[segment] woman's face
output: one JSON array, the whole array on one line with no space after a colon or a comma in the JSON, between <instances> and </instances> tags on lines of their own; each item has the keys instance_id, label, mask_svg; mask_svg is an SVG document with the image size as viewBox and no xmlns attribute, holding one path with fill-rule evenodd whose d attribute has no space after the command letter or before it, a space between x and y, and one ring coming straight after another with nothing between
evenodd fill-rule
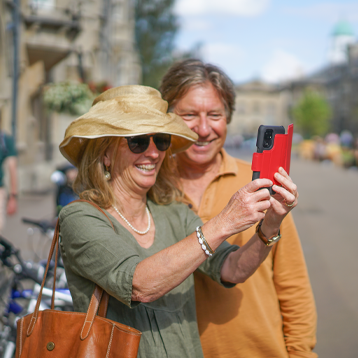
<instances>
[{"instance_id":1,"label":"woman's face","mask_svg":"<svg viewBox=\"0 0 358 358\"><path fill-rule=\"evenodd\" d=\"M118 184L121 190L122 188L127 192L141 195L145 195L155 183L159 171L166 154L166 151L159 151L155 145L152 138L150 138L150 143L145 152L138 154L133 153L128 146L127 140L121 138L115 158L114 167L110 170L112 177L111 182L115 189ZM114 144L107 151L105 155L104 162L105 165L110 166L112 162L115 146Z\"/></svg>"}]
</instances>

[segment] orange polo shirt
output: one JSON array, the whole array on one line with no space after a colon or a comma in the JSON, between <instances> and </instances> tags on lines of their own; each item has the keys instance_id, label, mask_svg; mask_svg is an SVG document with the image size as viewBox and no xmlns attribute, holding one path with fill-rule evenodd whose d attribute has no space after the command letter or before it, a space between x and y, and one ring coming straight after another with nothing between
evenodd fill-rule
<instances>
[{"instance_id":1,"label":"orange polo shirt","mask_svg":"<svg viewBox=\"0 0 358 358\"><path fill-rule=\"evenodd\" d=\"M313 358L318 356L312 350L316 342L316 311L314 299L300 242L292 217L290 213L284 220L281 229L282 238L275 246L267 258L253 275L244 283L229 289L224 288L203 274L195 273L195 286L198 324L205 358L231 358L235 357L248 358L296 358L300 357ZM188 197L184 199L205 222L220 213L234 193L250 181L252 174L250 164L229 156L223 149L221 152L223 159L219 174L206 189L199 208L195 207ZM228 242L241 246L247 242L254 234L256 226L229 238Z\"/></svg>"}]
</instances>

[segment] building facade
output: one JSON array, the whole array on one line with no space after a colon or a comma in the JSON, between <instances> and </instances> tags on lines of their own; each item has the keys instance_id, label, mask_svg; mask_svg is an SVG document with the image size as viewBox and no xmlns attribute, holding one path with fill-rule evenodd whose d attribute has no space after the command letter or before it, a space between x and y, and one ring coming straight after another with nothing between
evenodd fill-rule
<instances>
[{"instance_id":1,"label":"building facade","mask_svg":"<svg viewBox=\"0 0 358 358\"><path fill-rule=\"evenodd\" d=\"M292 81L286 86L286 90L289 94L288 98L289 100L287 104L289 109L296 105L303 93L307 88L315 90L325 97L330 106L332 111L332 115L330 119L330 130L338 134L344 130L348 130L356 137L358 137L358 98L357 94L358 88L358 42L347 46L346 50L347 58L344 62L337 64L330 64L309 76L299 81Z\"/></svg>"},{"instance_id":2,"label":"building facade","mask_svg":"<svg viewBox=\"0 0 358 358\"><path fill-rule=\"evenodd\" d=\"M290 95L279 86L266 83L259 80L255 80L235 86L236 97L235 110L228 131L229 135L234 136L239 134L248 137L256 135L258 127L262 124L269 125L283 125L287 127L289 123L287 108L288 96Z\"/></svg>"},{"instance_id":3,"label":"building facade","mask_svg":"<svg viewBox=\"0 0 358 358\"><path fill-rule=\"evenodd\" d=\"M342 20L335 25L331 35L331 40L328 56L328 60L329 64L334 65L342 64L343 63L347 63L348 56L347 55L347 50L348 46L354 44L356 40L353 30L349 22Z\"/></svg>"},{"instance_id":4,"label":"building facade","mask_svg":"<svg viewBox=\"0 0 358 358\"><path fill-rule=\"evenodd\" d=\"M134 42L134 10L132 0L89 0L85 2L78 0L0 0L0 106L2 121L2 129L10 133L15 125L16 131L16 141L19 154L19 192L47 190L50 186L50 175L54 168L64 160L59 154L58 146L63 137L65 128L74 117L50 113L43 106L43 86L50 82L73 81L102 83L109 87L127 84L136 84L140 82L141 72L139 61ZM18 62L17 116L13 117L13 93L14 63ZM13 27L18 23L18 54L14 56L15 33ZM17 22L14 18L14 8L19 1L20 12Z\"/></svg>"}]
</instances>

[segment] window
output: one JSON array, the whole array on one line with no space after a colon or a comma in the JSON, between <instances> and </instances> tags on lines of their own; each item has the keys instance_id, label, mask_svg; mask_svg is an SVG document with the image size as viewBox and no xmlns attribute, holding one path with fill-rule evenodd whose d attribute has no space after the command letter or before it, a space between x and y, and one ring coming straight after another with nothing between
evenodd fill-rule
<instances>
[{"instance_id":1,"label":"window","mask_svg":"<svg viewBox=\"0 0 358 358\"><path fill-rule=\"evenodd\" d=\"M31 8L36 9L43 9L50 10L55 8L55 0L29 0L29 4Z\"/></svg>"},{"instance_id":2,"label":"window","mask_svg":"<svg viewBox=\"0 0 358 358\"><path fill-rule=\"evenodd\" d=\"M123 21L124 17L123 4L117 2L112 5L112 20L115 21Z\"/></svg>"},{"instance_id":3,"label":"window","mask_svg":"<svg viewBox=\"0 0 358 358\"><path fill-rule=\"evenodd\" d=\"M259 114L261 110L259 102L255 101L256 102L253 102L252 110L254 114Z\"/></svg>"}]
</instances>

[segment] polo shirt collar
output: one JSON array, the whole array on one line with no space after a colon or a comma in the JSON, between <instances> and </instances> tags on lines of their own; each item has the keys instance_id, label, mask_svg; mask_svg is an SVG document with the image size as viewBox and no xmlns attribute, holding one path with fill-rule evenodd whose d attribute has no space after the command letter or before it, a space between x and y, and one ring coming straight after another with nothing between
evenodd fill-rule
<instances>
[{"instance_id":1,"label":"polo shirt collar","mask_svg":"<svg viewBox=\"0 0 358 358\"><path fill-rule=\"evenodd\" d=\"M227 153L223 148L219 151L222 157L222 162L217 177L224 176L222 175L232 174L236 176L237 176L239 171L238 168L235 158L234 158L227 154Z\"/></svg>"}]
</instances>

